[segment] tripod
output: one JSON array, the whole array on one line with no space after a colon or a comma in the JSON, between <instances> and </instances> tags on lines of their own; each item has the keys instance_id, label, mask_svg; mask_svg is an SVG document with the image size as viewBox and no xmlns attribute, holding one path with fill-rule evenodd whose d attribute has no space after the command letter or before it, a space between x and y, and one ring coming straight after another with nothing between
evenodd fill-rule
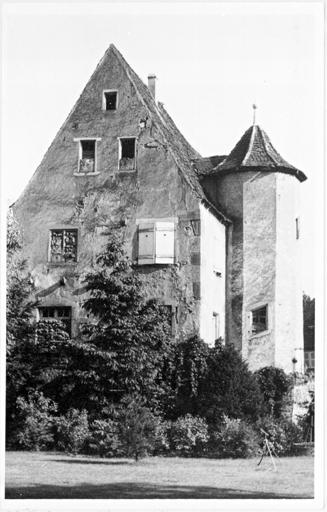
<instances>
[{"instance_id":1,"label":"tripod","mask_svg":"<svg viewBox=\"0 0 327 512\"><path fill-rule=\"evenodd\" d=\"M274 459L274 455L277 459L278 457L274 449L273 443L268 440L268 434L262 429L260 429L264 436L264 444L260 460L258 464L257 463L258 467L261 463L265 455L269 455L271 459L274 469L274 471L277 471L276 465Z\"/></svg>"}]
</instances>

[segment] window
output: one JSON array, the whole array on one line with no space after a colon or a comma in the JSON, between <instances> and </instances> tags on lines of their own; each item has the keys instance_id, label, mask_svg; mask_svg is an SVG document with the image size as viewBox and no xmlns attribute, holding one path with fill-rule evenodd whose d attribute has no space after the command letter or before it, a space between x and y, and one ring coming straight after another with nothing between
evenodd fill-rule
<instances>
[{"instance_id":1,"label":"window","mask_svg":"<svg viewBox=\"0 0 327 512\"><path fill-rule=\"evenodd\" d=\"M95 171L96 144L96 140L80 140L80 150L79 169L78 169L80 173L94 173Z\"/></svg>"},{"instance_id":2,"label":"window","mask_svg":"<svg viewBox=\"0 0 327 512\"><path fill-rule=\"evenodd\" d=\"M264 331L268 330L268 309L267 305L262 307L252 310L252 334L257 334Z\"/></svg>"},{"instance_id":3,"label":"window","mask_svg":"<svg viewBox=\"0 0 327 512\"><path fill-rule=\"evenodd\" d=\"M213 340L214 342L218 339L220 338L220 317L218 313L214 312L212 317L213 329Z\"/></svg>"},{"instance_id":4,"label":"window","mask_svg":"<svg viewBox=\"0 0 327 512\"><path fill-rule=\"evenodd\" d=\"M138 265L153 264L170 264L174 263L174 222L168 222L156 221L156 222L140 224L138 232Z\"/></svg>"},{"instance_id":5,"label":"window","mask_svg":"<svg viewBox=\"0 0 327 512\"><path fill-rule=\"evenodd\" d=\"M116 110L117 108L117 91L104 91L103 94L103 110L109 111L110 110Z\"/></svg>"},{"instance_id":6,"label":"window","mask_svg":"<svg viewBox=\"0 0 327 512\"><path fill-rule=\"evenodd\" d=\"M55 229L50 231L50 256L49 260L53 263L68 263L77 261L77 229Z\"/></svg>"},{"instance_id":7,"label":"window","mask_svg":"<svg viewBox=\"0 0 327 512\"><path fill-rule=\"evenodd\" d=\"M128 138L120 138L119 140L120 144L119 149L119 170L135 170L135 158L136 140L133 136Z\"/></svg>"},{"instance_id":8,"label":"window","mask_svg":"<svg viewBox=\"0 0 327 512\"><path fill-rule=\"evenodd\" d=\"M49 306L51 307L40 307L38 308L40 320L45 321L53 321L55 320L60 321L63 323L68 334L71 335L71 307L55 307Z\"/></svg>"},{"instance_id":9,"label":"window","mask_svg":"<svg viewBox=\"0 0 327 512\"><path fill-rule=\"evenodd\" d=\"M304 369L306 370L315 368L315 352L313 351L304 351Z\"/></svg>"},{"instance_id":10,"label":"window","mask_svg":"<svg viewBox=\"0 0 327 512\"><path fill-rule=\"evenodd\" d=\"M299 218L298 216L295 220L296 224L296 239L299 239L300 237L300 227Z\"/></svg>"}]
</instances>

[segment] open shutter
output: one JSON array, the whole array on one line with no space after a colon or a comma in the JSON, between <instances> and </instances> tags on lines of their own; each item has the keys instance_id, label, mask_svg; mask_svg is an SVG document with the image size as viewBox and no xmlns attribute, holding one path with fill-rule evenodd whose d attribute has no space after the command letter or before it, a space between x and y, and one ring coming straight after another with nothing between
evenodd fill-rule
<instances>
[{"instance_id":1,"label":"open shutter","mask_svg":"<svg viewBox=\"0 0 327 512\"><path fill-rule=\"evenodd\" d=\"M138 264L142 265L145 264L151 264L155 263L154 250L154 241L155 243L154 234L154 230L155 226L154 223L150 223L144 224L139 225L138 236Z\"/></svg>"},{"instance_id":2,"label":"open shutter","mask_svg":"<svg viewBox=\"0 0 327 512\"><path fill-rule=\"evenodd\" d=\"M174 263L174 222L155 222L155 263L160 264L170 264Z\"/></svg>"}]
</instances>

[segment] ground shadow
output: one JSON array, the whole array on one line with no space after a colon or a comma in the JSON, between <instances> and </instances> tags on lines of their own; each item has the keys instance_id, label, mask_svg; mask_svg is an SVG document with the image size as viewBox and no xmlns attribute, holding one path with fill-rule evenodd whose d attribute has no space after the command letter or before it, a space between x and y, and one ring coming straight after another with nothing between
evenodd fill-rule
<instances>
[{"instance_id":1,"label":"ground shadow","mask_svg":"<svg viewBox=\"0 0 327 512\"><path fill-rule=\"evenodd\" d=\"M105 465L130 465L134 463L134 461L127 461L107 460L109 459L104 460L100 460L76 459L48 459L52 462L64 463L73 464L84 464Z\"/></svg>"},{"instance_id":2,"label":"ground shadow","mask_svg":"<svg viewBox=\"0 0 327 512\"><path fill-rule=\"evenodd\" d=\"M312 496L267 492L239 490L235 489L204 486L158 485L146 483L125 482L123 483L115 483L103 485L91 485L87 483L71 486L42 485L38 485L27 487L8 487L6 490L6 499L288 499L299 499L312 498Z\"/></svg>"}]
</instances>

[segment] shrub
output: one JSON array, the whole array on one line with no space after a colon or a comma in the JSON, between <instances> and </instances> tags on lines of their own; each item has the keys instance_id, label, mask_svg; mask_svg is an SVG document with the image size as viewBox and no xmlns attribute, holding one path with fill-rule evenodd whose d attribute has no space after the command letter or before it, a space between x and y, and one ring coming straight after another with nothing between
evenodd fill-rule
<instances>
[{"instance_id":1,"label":"shrub","mask_svg":"<svg viewBox=\"0 0 327 512\"><path fill-rule=\"evenodd\" d=\"M170 446L169 439L169 433L171 426L171 421L161 421L163 422L158 421L155 432L155 436L154 453L158 455L163 455L169 453Z\"/></svg>"},{"instance_id":2,"label":"shrub","mask_svg":"<svg viewBox=\"0 0 327 512\"><path fill-rule=\"evenodd\" d=\"M290 421L283 420L282 423L286 438L286 443L284 447L283 455L294 455L298 453L298 449L295 443L300 443L304 441L304 437L303 430L300 425L298 425Z\"/></svg>"},{"instance_id":3,"label":"shrub","mask_svg":"<svg viewBox=\"0 0 327 512\"><path fill-rule=\"evenodd\" d=\"M188 414L186 416L179 418L171 424L169 431L170 446L172 450L181 455L194 455L203 453L208 439L208 427L206 421L202 418L198 417L194 417Z\"/></svg>"},{"instance_id":4,"label":"shrub","mask_svg":"<svg viewBox=\"0 0 327 512\"><path fill-rule=\"evenodd\" d=\"M231 419L226 416L225 415L219 431L213 431L210 437L210 447L214 455L223 458L248 458L257 454L259 450L259 442L257 434L253 428L247 423L239 419Z\"/></svg>"},{"instance_id":5,"label":"shrub","mask_svg":"<svg viewBox=\"0 0 327 512\"><path fill-rule=\"evenodd\" d=\"M156 439L156 433L160 420L152 413L150 409L145 406L141 397L135 396L127 396L122 400L118 416L118 428L119 438L124 454L128 456L133 456L136 461L141 457L146 455L154 450Z\"/></svg>"},{"instance_id":6,"label":"shrub","mask_svg":"<svg viewBox=\"0 0 327 512\"><path fill-rule=\"evenodd\" d=\"M116 422L110 419L105 419L103 420L95 420L91 423L90 428L90 433L88 441L88 451L101 457L120 455L119 448L120 445L118 437L118 427Z\"/></svg>"},{"instance_id":7,"label":"shrub","mask_svg":"<svg viewBox=\"0 0 327 512\"><path fill-rule=\"evenodd\" d=\"M28 395L28 399L21 397L17 398L18 417L18 431L16 435L17 443L24 449L35 450L47 449L53 447L53 415L57 410L57 405L50 399L44 396L43 393L37 391Z\"/></svg>"},{"instance_id":8,"label":"shrub","mask_svg":"<svg viewBox=\"0 0 327 512\"><path fill-rule=\"evenodd\" d=\"M287 404L292 383L291 377L287 376L283 369L270 366L269 367L265 367L255 372L255 375L259 384L261 392L263 396L264 404L264 413L279 418L282 416L283 410Z\"/></svg>"},{"instance_id":9,"label":"shrub","mask_svg":"<svg viewBox=\"0 0 327 512\"><path fill-rule=\"evenodd\" d=\"M56 445L58 449L75 454L81 452L85 446L87 440L89 436L89 429L87 411L85 410L80 411L76 409L69 409L65 415L61 416L56 419Z\"/></svg>"},{"instance_id":10,"label":"shrub","mask_svg":"<svg viewBox=\"0 0 327 512\"><path fill-rule=\"evenodd\" d=\"M246 362L242 360L240 353L231 345L224 346L216 342L216 346L210 349L207 361L208 367L207 376L201 387L199 394L199 405L198 414L206 419L211 426L219 426L225 415L231 418L237 418L252 421L258 418L262 411L262 395L257 381L253 373L249 370Z\"/></svg>"},{"instance_id":11,"label":"shrub","mask_svg":"<svg viewBox=\"0 0 327 512\"><path fill-rule=\"evenodd\" d=\"M264 446L264 434L262 430L267 433L267 439L271 442L275 452L278 455L291 455L296 453L296 448L295 443L302 442L303 440L303 431L301 427L290 421L283 419L279 420L272 417L261 418L257 423L256 427L261 440L261 445Z\"/></svg>"}]
</instances>

